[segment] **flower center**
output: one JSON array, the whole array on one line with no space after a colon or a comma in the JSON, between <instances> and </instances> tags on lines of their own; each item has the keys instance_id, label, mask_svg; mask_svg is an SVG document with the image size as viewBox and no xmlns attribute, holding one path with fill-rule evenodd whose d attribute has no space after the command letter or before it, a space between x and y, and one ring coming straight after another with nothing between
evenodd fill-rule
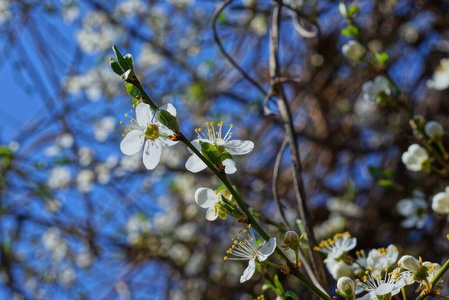
<instances>
[{"instance_id":1,"label":"flower center","mask_svg":"<svg viewBox=\"0 0 449 300\"><path fill-rule=\"evenodd\" d=\"M152 140L153 140L157 139L160 135L159 134L159 129L157 125L155 124L149 124L146 129L145 132L145 138Z\"/></svg>"}]
</instances>

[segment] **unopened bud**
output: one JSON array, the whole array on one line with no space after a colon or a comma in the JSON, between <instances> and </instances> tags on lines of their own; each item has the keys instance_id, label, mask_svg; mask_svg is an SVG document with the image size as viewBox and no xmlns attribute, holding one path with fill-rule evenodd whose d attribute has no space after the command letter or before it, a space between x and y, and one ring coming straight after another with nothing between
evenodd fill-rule
<instances>
[{"instance_id":1,"label":"unopened bud","mask_svg":"<svg viewBox=\"0 0 449 300\"><path fill-rule=\"evenodd\" d=\"M353 300L355 297L355 283L351 278L347 277L341 277L337 282L337 293L344 297L348 300Z\"/></svg>"},{"instance_id":2,"label":"unopened bud","mask_svg":"<svg viewBox=\"0 0 449 300\"><path fill-rule=\"evenodd\" d=\"M284 242L287 245L292 249L296 249L299 247L300 243L300 238L298 234L294 231L288 231L285 233Z\"/></svg>"}]
</instances>

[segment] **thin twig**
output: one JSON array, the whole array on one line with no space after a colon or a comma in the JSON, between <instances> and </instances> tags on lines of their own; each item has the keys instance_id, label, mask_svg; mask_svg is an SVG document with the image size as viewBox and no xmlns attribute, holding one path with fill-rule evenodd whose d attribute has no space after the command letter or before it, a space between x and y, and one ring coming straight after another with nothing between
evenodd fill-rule
<instances>
[{"instance_id":1,"label":"thin twig","mask_svg":"<svg viewBox=\"0 0 449 300\"><path fill-rule=\"evenodd\" d=\"M284 137L281 147L276 157L273 173L273 177L272 186L273 196L276 204L281 216L282 222L286 228L291 229L291 228L285 216L285 213L281 202L279 196L277 187L279 179L279 174L281 162L282 157L284 152L287 145L287 141L288 141L287 137Z\"/></svg>"},{"instance_id":2,"label":"thin twig","mask_svg":"<svg viewBox=\"0 0 449 300\"><path fill-rule=\"evenodd\" d=\"M226 51L223 46L219 37L216 25L218 17L221 13L228 5L232 3L233 0L226 0L220 4L214 13L212 19L211 24L211 28L213 33L214 39L220 50L222 54L231 64L235 68L240 72L242 76L257 88L262 94L266 95L267 93L264 88L245 71L238 64Z\"/></svg>"},{"instance_id":3,"label":"thin twig","mask_svg":"<svg viewBox=\"0 0 449 300\"><path fill-rule=\"evenodd\" d=\"M278 98L278 106L288 141L289 147L291 151L292 165L292 169L294 173L293 179L298 207L299 216L304 224L305 229L309 242L309 249L313 268L322 288L327 286L327 281L324 269L324 265L319 254L313 249L317 244L313 231L313 226L307 206L307 199L302 174L302 167L297 142L297 138L289 105L286 98L283 83L276 79L281 77L279 58L279 32L281 21L281 15L282 1L278 1L274 6L272 19L272 23L270 37L270 73L272 90Z\"/></svg>"}]
</instances>

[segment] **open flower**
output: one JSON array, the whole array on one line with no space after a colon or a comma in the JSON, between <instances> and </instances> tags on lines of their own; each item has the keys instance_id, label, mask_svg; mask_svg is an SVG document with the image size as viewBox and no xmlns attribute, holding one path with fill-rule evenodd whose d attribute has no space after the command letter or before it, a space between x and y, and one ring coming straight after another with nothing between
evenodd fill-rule
<instances>
[{"instance_id":1,"label":"open flower","mask_svg":"<svg viewBox=\"0 0 449 300\"><path fill-rule=\"evenodd\" d=\"M389 84L389 80L384 76L380 75L373 80L375 81L368 81L364 83L362 87L363 93L363 98L366 100L377 102L381 103L383 99L388 96L391 95L391 89Z\"/></svg>"},{"instance_id":2,"label":"open flower","mask_svg":"<svg viewBox=\"0 0 449 300\"><path fill-rule=\"evenodd\" d=\"M222 128L223 122L218 123L218 131L214 126L214 122L206 122L207 130L207 134L203 133L201 128L195 129L195 132L198 134L197 139L192 141L192 143L200 152L201 148L200 142L204 142L209 143L217 147L217 150L221 153L227 152L232 155L243 155L252 151L254 147L254 142L247 140L231 140L233 135L232 128L234 127L232 123L226 134L223 135ZM207 166L195 153L186 161L186 168L190 171L194 173L204 170ZM222 161L222 163L225 168L225 172L228 174L232 174L236 172L235 162L230 157Z\"/></svg>"},{"instance_id":3,"label":"open flower","mask_svg":"<svg viewBox=\"0 0 449 300\"><path fill-rule=\"evenodd\" d=\"M423 170L423 164L428 161L429 157L427 152L425 148L422 147L417 144L414 144L410 145L407 151L403 153L402 157L402 161L406 166L408 170L413 171L419 171Z\"/></svg>"},{"instance_id":4,"label":"open flower","mask_svg":"<svg viewBox=\"0 0 449 300\"><path fill-rule=\"evenodd\" d=\"M419 229L423 227L427 220L429 215L427 212L428 205L423 193L419 191L414 191L411 199L403 199L397 203L397 209L400 214L406 218L400 224L405 228L410 228L415 227Z\"/></svg>"},{"instance_id":5,"label":"open flower","mask_svg":"<svg viewBox=\"0 0 449 300\"><path fill-rule=\"evenodd\" d=\"M241 276L240 281L242 283L250 279L253 275L255 271L256 265L256 258L261 262L266 260L276 249L276 238L270 238L268 242L264 241L261 245L258 245L252 229L245 230L243 232L242 236L235 239L233 238L233 243L232 247L227 250L227 254L231 254L235 257L231 257L225 256L224 259L227 260L249 260L248 267L244 271L243 275Z\"/></svg>"},{"instance_id":6,"label":"open flower","mask_svg":"<svg viewBox=\"0 0 449 300\"><path fill-rule=\"evenodd\" d=\"M144 148L143 155L143 163L147 169L154 169L159 162L163 146L171 146L177 143L177 141L173 141L168 137L174 133L156 120L155 116L151 110L149 105L144 103L139 103L136 108L136 119L131 119L130 130L125 128L126 135L120 145L121 151L126 155L134 155ZM176 110L173 105L167 104L160 108L166 110L172 115L176 117Z\"/></svg>"},{"instance_id":7,"label":"open flower","mask_svg":"<svg viewBox=\"0 0 449 300\"><path fill-rule=\"evenodd\" d=\"M449 187L446 187L446 191L438 193L437 194L433 196L432 203L432 208L435 212L443 214L448 214L449 212Z\"/></svg>"},{"instance_id":8,"label":"open flower","mask_svg":"<svg viewBox=\"0 0 449 300\"><path fill-rule=\"evenodd\" d=\"M383 269L387 268L396 263L398 256L398 250L396 246L391 243L387 248L383 248L373 249L366 255L364 250L356 251L357 260L351 265L356 273L373 268L374 269Z\"/></svg>"},{"instance_id":9,"label":"open flower","mask_svg":"<svg viewBox=\"0 0 449 300\"><path fill-rule=\"evenodd\" d=\"M357 281L357 285L363 288L369 294L357 299L362 299L367 300L390 299L394 295L398 294L403 286L405 286L405 282L400 275L399 269L396 269L389 273L387 269L383 270L385 274L382 277L382 273L381 269L372 269L366 271L363 281Z\"/></svg>"},{"instance_id":10,"label":"open flower","mask_svg":"<svg viewBox=\"0 0 449 300\"><path fill-rule=\"evenodd\" d=\"M346 232L342 233L338 233L334 235L333 239L324 240L320 242L319 246L314 248L314 250L319 251L326 254L328 258L339 259L345 252L349 251L356 247L357 242L356 238L351 237L350 232Z\"/></svg>"},{"instance_id":11,"label":"open flower","mask_svg":"<svg viewBox=\"0 0 449 300\"><path fill-rule=\"evenodd\" d=\"M421 283L421 285L428 285L429 282L431 282L441 268L440 264L428 262L422 262L422 258L417 259L412 256L408 255L404 255L398 262L398 266L404 269L404 270L401 274L405 281L407 285L413 284L415 281Z\"/></svg>"},{"instance_id":12,"label":"open flower","mask_svg":"<svg viewBox=\"0 0 449 300\"><path fill-rule=\"evenodd\" d=\"M199 188L195 193L195 200L198 205L203 208L207 208L206 215L206 219L210 221L214 221L219 215L221 219L226 219L226 213L222 213L220 210L220 205L222 194L224 197L227 190L225 189L217 193L209 188Z\"/></svg>"}]
</instances>

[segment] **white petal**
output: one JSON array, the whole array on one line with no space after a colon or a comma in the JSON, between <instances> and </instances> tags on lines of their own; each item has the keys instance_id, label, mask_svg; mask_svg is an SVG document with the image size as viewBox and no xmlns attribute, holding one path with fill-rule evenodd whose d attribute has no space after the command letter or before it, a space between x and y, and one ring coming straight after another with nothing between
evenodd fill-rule
<instances>
[{"instance_id":1,"label":"white petal","mask_svg":"<svg viewBox=\"0 0 449 300\"><path fill-rule=\"evenodd\" d=\"M215 207L210 207L206 212L206 219L209 221L215 221L213 220L217 219L218 215L216 211Z\"/></svg>"},{"instance_id":2,"label":"white petal","mask_svg":"<svg viewBox=\"0 0 449 300\"><path fill-rule=\"evenodd\" d=\"M160 144L156 142L151 140L147 140L147 141L144 148L143 155L143 162L146 168L150 170L154 169L157 165L159 163L162 150L162 148Z\"/></svg>"},{"instance_id":3,"label":"white petal","mask_svg":"<svg viewBox=\"0 0 449 300\"><path fill-rule=\"evenodd\" d=\"M236 172L237 170L235 166L235 164L234 160L230 159L227 159L222 162L222 163L225 168L225 173L228 174L232 174Z\"/></svg>"},{"instance_id":4,"label":"white petal","mask_svg":"<svg viewBox=\"0 0 449 300\"><path fill-rule=\"evenodd\" d=\"M241 276L240 281L242 283L250 279L253 275L255 271L255 263L254 259L250 259L249 262L248 266L244 271L243 275Z\"/></svg>"},{"instance_id":5,"label":"white petal","mask_svg":"<svg viewBox=\"0 0 449 300\"><path fill-rule=\"evenodd\" d=\"M265 260L275 251L276 247L276 238L270 238L270 239L267 243L263 244L258 253L257 252L257 256L260 261L264 261Z\"/></svg>"},{"instance_id":6,"label":"white petal","mask_svg":"<svg viewBox=\"0 0 449 300\"><path fill-rule=\"evenodd\" d=\"M201 151L201 148L200 141L203 142L209 142L208 140L204 139L196 139L192 141L191 140L191 144L199 151ZM189 147L188 150L192 155L193 153L192 151Z\"/></svg>"},{"instance_id":7,"label":"white petal","mask_svg":"<svg viewBox=\"0 0 449 300\"><path fill-rule=\"evenodd\" d=\"M226 150L232 155L243 155L248 153L252 151L254 147L254 143L252 141L246 140L232 140L228 142L225 145Z\"/></svg>"},{"instance_id":8,"label":"white petal","mask_svg":"<svg viewBox=\"0 0 449 300\"><path fill-rule=\"evenodd\" d=\"M125 136L120 145L120 148L122 152L126 155L133 155L140 151L143 145L144 141L144 134L142 131L138 130L132 130Z\"/></svg>"},{"instance_id":9,"label":"white petal","mask_svg":"<svg viewBox=\"0 0 449 300\"><path fill-rule=\"evenodd\" d=\"M169 112L172 116L176 116L176 110L174 106L170 103L167 104L160 107L161 110L165 110Z\"/></svg>"},{"instance_id":10,"label":"white petal","mask_svg":"<svg viewBox=\"0 0 449 300\"><path fill-rule=\"evenodd\" d=\"M196 190L195 195L195 200L198 205L203 208L207 208L214 207L218 201L218 199L217 195L212 189L208 188L200 188Z\"/></svg>"},{"instance_id":11,"label":"white petal","mask_svg":"<svg viewBox=\"0 0 449 300\"><path fill-rule=\"evenodd\" d=\"M353 237L351 239L350 237L346 243L346 247L344 249L347 251L349 251L355 248L357 244L357 239Z\"/></svg>"},{"instance_id":12,"label":"white petal","mask_svg":"<svg viewBox=\"0 0 449 300\"><path fill-rule=\"evenodd\" d=\"M139 126L145 127L150 123L153 118L153 113L152 113L149 105L144 103L139 103L136 108L136 119Z\"/></svg>"},{"instance_id":13,"label":"white petal","mask_svg":"<svg viewBox=\"0 0 449 300\"><path fill-rule=\"evenodd\" d=\"M194 155L190 156L185 165L188 170L194 173L196 173L205 169L207 166L197 155L193 154Z\"/></svg>"}]
</instances>

